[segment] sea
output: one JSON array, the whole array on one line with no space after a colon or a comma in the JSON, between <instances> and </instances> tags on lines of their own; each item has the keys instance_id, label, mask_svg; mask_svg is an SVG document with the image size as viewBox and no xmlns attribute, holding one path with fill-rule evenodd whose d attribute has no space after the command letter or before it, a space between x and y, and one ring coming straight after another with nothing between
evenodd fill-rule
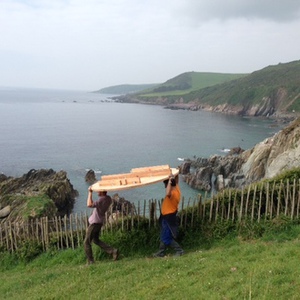
<instances>
[{"instance_id":1,"label":"sea","mask_svg":"<svg viewBox=\"0 0 300 300\"><path fill-rule=\"evenodd\" d=\"M16 88L1 87L0 92L0 173L18 178L32 169L52 169L56 171L65 170L72 185L79 193L73 209L74 214L86 211L87 192L89 184L85 182L85 176L88 170L94 170L98 180L103 175L127 173L133 168L168 164L175 168L182 164L185 159L197 157L208 157L212 155L226 155L227 149L239 146L244 149L249 149L282 129L274 125L274 121L267 118L254 118L228 115L219 113L200 111L174 110L166 109L162 106L154 105L120 103L112 100L114 95L110 95L81 91ZM165 191L162 182L144 187L112 193L112 197L116 193L135 204L153 199L163 199ZM200 192L191 188L181 180L180 184L183 197L192 201L197 198Z\"/></svg>"}]
</instances>

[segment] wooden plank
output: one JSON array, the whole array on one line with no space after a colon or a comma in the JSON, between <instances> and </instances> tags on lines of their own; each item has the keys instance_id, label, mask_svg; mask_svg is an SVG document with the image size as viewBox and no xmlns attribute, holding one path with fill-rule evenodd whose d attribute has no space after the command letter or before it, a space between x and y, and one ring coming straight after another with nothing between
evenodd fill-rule
<instances>
[{"instance_id":1,"label":"wooden plank","mask_svg":"<svg viewBox=\"0 0 300 300\"><path fill-rule=\"evenodd\" d=\"M137 174L131 173L122 173L124 174L119 174L105 175L101 176L101 181L109 180L113 180L117 179L117 180L129 178L133 177L137 177Z\"/></svg>"},{"instance_id":2,"label":"wooden plank","mask_svg":"<svg viewBox=\"0 0 300 300\"><path fill-rule=\"evenodd\" d=\"M133 168L131 171L131 173L145 173L150 172L148 173L154 172L158 172L165 171L163 172L169 171L170 173L170 166L168 165L161 165L159 166L153 166L147 167Z\"/></svg>"}]
</instances>

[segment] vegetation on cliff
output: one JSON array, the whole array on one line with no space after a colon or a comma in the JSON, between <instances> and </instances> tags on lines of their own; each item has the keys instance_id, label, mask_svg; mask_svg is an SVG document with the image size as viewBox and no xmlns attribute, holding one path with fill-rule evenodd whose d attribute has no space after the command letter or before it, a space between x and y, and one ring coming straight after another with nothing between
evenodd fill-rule
<instances>
[{"instance_id":1,"label":"vegetation on cliff","mask_svg":"<svg viewBox=\"0 0 300 300\"><path fill-rule=\"evenodd\" d=\"M56 172L51 169L45 170L47 169L35 170L33 169L19 178L7 177L3 174L0 179L0 212L5 209L7 214L0 216L5 221L25 221L31 219L45 216L52 217L59 213L63 215L72 209L78 192L73 187L69 180L65 171Z\"/></svg>"},{"instance_id":2,"label":"vegetation on cliff","mask_svg":"<svg viewBox=\"0 0 300 300\"><path fill-rule=\"evenodd\" d=\"M300 61L295 61L284 64L279 64L275 66L269 66L261 70L253 72L249 75L230 82L224 83L217 86L209 87L193 92L182 98L186 101L198 99L198 103L207 104L216 106L224 103L235 106L239 106L241 105L246 108L253 106L262 104L263 101L269 101L274 110L281 110L290 112L294 110L300 112Z\"/></svg>"},{"instance_id":3,"label":"vegetation on cliff","mask_svg":"<svg viewBox=\"0 0 300 300\"><path fill-rule=\"evenodd\" d=\"M103 88L94 92L94 93L107 94L117 95L122 94L134 93L151 88L158 85L159 84L123 84L119 85Z\"/></svg>"},{"instance_id":4,"label":"vegetation on cliff","mask_svg":"<svg viewBox=\"0 0 300 300\"><path fill-rule=\"evenodd\" d=\"M268 116L279 113L287 113L300 112L300 60L287 63L281 63L277 65L267 67L249 74L227 74L190 72L184 73L150 89L129 95L128 94L117 98L124 102L142 102L166 105L184 103L188 103L192 104L193 109L204 109L215 110L221 112L258 116Z\"/></svg>"}]
</instances>

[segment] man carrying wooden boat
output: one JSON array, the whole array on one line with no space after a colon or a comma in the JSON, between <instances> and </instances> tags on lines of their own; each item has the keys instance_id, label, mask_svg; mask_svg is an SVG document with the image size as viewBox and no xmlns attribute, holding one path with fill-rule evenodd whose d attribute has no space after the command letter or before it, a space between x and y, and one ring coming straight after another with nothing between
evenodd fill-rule
<instances>
[{"instance_id":1,"label":"man carrying wooden boat","mask_svg":"<svg viewBox=\"0 0 300 300\"><path fill-rule=\"evenodd\" d=\"M99 239L101 229L105 221L105 214L108 209L112 203L111 196L107 195L107 191L99 191L98 194L99 198L97 201L93 201L92 196L93 191L91 186L89 187L88 192L87 202L87 206L94 209L89 219L89 226L88 226L84 243L84 249L88 260L87 264L93 264L94 260L93 255L91 243L93 242L104 250L106 253L111 254L114 260L118 260L118 250L113 248L105 243Z\"/></svg>"},{"instance_id":2,"label":"man carrying wooden boat","mask_svg":"<svg viewBox=\"0 0 300 300\"><path fill-rule=\"evenodd\" d=\"M160 236L160 240L159 251L153 255L156 257L161 257L165 256L165 252L168 246L172 247L176 251L175 256L180 256L184 254L183 250L176 240L178 233L178 226L177 215L178 207L181 197L181 192L178 183L178 176L175 177L171 176L166 180L164 182L166 190L166 194L161 206L160 225L161 229Z\"/></svg>"}]
</instances>

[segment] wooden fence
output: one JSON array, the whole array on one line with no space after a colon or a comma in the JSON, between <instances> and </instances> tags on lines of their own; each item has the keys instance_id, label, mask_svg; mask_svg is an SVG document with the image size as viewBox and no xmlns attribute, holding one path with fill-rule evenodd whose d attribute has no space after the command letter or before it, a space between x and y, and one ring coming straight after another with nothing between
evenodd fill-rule
<instances>
[{"instance_id":1,"label":"wooden fence","mask_svg":"<svg viewBox=\"0 0 300 300\"><path fill-rule=\"evenodd\" d=\"M281 215L283 215L291 219L298 219L300 212L300 180L293 180L293 181L253 184L241 190L231 189L226 189L222 192L215 195L203 196L199 195L197 199L182 199L179 212L180 218L180 225L183 229L200 226L204 223L224 221L240 222L246 219L251 222L260 222L263 220L271 220ZM29 241L35 241L42 246L43 250L47 250L50 246L58 249L71 248L75 248L83 244L86 229L88 225L88 220L89 214L85 212L78 214L72 214L68 216L60 217L56 217L50 220L46 217L25 222L5 222L0 224L0 251L5 250L13 252ZM161 201L153 200L140 202L129 211L120 213L110 212L106 224L103 230L130 230L133 228L139 228L139 224L150 226L158 226Z\"/></svg>"}]
</instances>

